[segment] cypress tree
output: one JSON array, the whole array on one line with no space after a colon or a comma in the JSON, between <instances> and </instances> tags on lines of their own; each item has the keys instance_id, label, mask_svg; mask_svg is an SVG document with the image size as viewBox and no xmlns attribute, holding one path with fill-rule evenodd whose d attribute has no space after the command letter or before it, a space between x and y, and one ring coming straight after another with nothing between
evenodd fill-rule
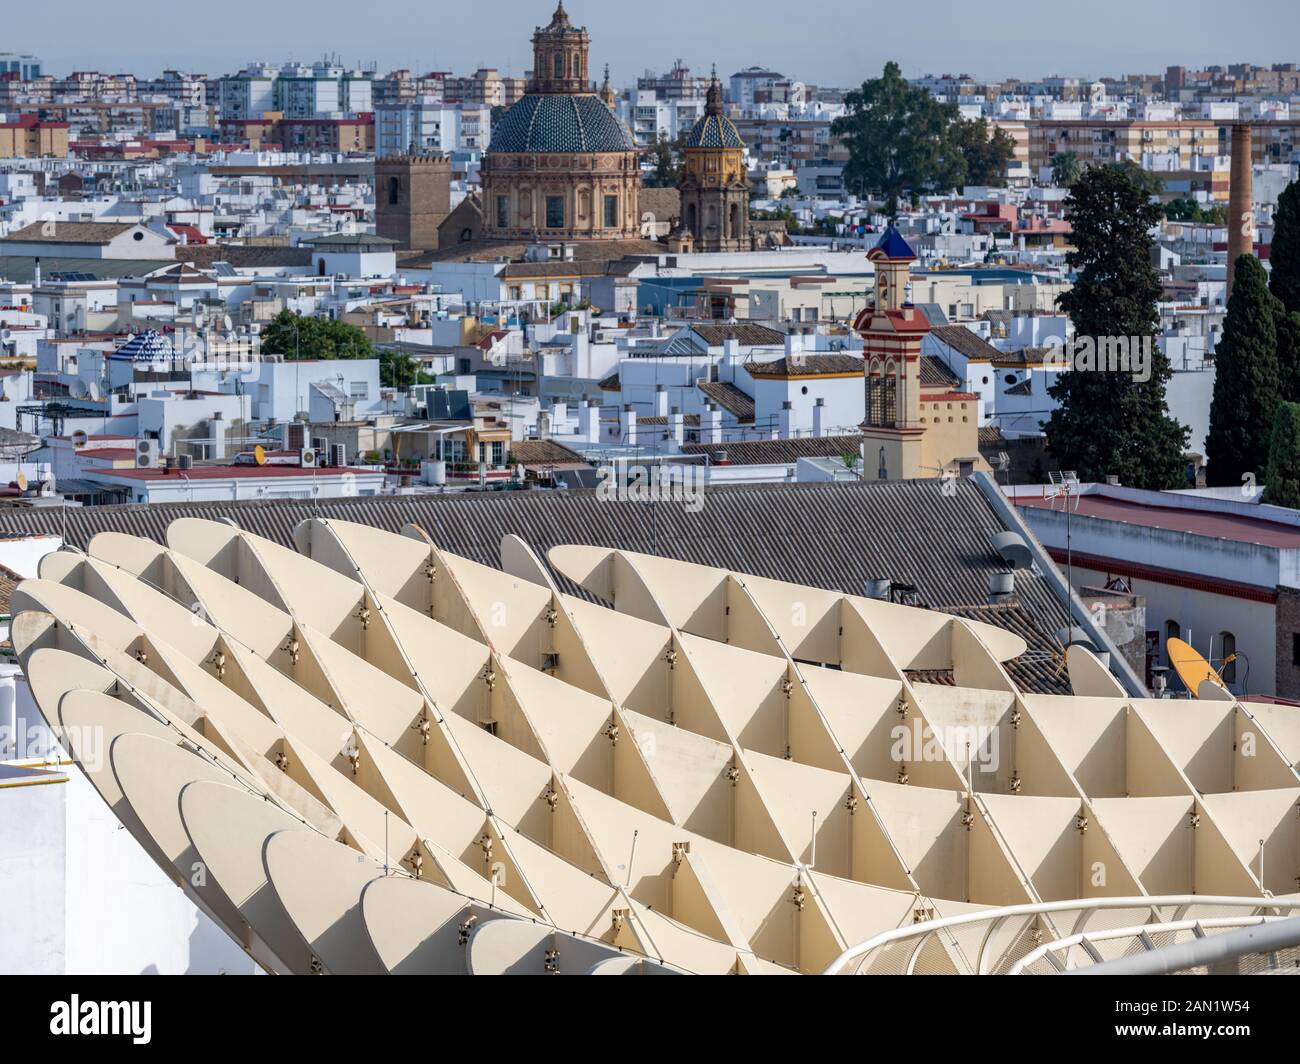
<instances>
[{"instance_id":1,"label":"cypress tree","mask_svg":"<svg viewBox=\"0 0 1300 1064\"><path fill-rule=\"evenodd\" d=\"M1262 501L1268 504L1300 509L1300 404L1284 401L1279 403L1271 436L1267 482Z\"/></svg>"},{"instance_id":2,"label":"cypress tree","mask_svg":"<svg viewBox=\"0 0 1300 1064\"><path fill-rule=\"evenodd\" d=\"M1242 255L1236 260L1233 290L1229 299L1223 335L1215 351L1216 376L1207 439L1207 483L1213 486L1241 485L1246 474L1262 479L1268 461L1270 441L1280 393L1280 384L1273 298L1268 291L1263 267L1253 255Z\"/></svg>"},{"instance_id":3,"label":"cypress tree","mask_svg":"<svg viewBox=\"0 0 1300 1064\"><path fill-rule=\"evenodd\" d=\"M1288 312L1281 299L1274 296L1272 304L1280 380L1280 398L1290 402L1300 402L1300 312Z\"/></svg>"},{"instance_id":4,"label":"cypress tree","mask_svg":"<svg viewBox=\"0 0 1300 1064\"><path fill-rule=\"evenodd\" d=\"M1271 275L1269 285L1270 291L1280 299L1289 313L1300 313L1300 183L1291 182L1279 197L1274 217L1274 232L1270 254Z\"/></svg>"},{"instance_id":5,"label":"cypress tree","mask_svg":"<svg viewBox=\"0 0 1300 1064\"><path fill-rule=\"evenodd\" d=\"M1077 273L1072 289L1058 300L1074 325L1076 338L1127 338L1130 343L1149 343L1151 371L1146 381L1125 370L1065 369L1048 390L1059 405L1045 425L1048 448L1062 468L1075 469L1084 480L1100 480L1113 473L1126 485L1155 489L1182 487L1186 481L1184 451L1189 431L1168 413L1164 391L1172 370L1156 343L1159 321L1157 302L1161 294L1160 276L1152 263L1152 232L1164 214L1141 181L1125 166L1111 164L1088 167L1075 181L1066 202L1074 249L1066 260Z\"/></svg>"}]
</instances>

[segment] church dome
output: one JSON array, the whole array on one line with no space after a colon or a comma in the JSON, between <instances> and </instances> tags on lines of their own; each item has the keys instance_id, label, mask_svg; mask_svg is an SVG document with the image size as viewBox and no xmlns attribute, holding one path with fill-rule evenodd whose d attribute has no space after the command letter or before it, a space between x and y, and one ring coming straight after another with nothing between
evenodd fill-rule
<instances>
[{"instance_id":1,"label":"church dome","mask_svg":"<svg viewBox=\"0 0 1300 1064\"><path fill-rule=\"evenodd\" d=\"M635 150L628 130L598 96L589 94L575 95L563 94L549 95L532 94L523 97L510 108L493 130L489 153L621 153Z\"/></svg>"},{"instance_id":2,"label":"church dome","mask_svg":"<svg viewBox=\"0 0 1300 1064\"><path fill-rule=\"evenodd\" d=\"M688 134L685 144L686 148L722 148L743 149L745 145L732 121L724 115L707 114L696 122Z\"/></svg>"},{"instance_id":3,"label":"church dome","mask_svg":"<svg viewBox=\"0 0 1300 1064\"><path fill-rule=\"evenodd\" d=\"M743 149L745 145L734 125L724 112L721 86L715 74L708 89L706 100L706 112L694 125L687 136L685 148L726 149Z\"/></svg>"}]
</instances>

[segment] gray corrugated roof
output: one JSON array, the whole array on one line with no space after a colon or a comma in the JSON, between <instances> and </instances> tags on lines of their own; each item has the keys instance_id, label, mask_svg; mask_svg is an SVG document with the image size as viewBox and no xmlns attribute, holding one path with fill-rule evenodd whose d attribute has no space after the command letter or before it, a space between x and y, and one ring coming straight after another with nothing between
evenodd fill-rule
<instances>
[{"instance_id":1,"label":"gray corrugated roof","mask_svg":"<svg viewBox=\"0 0 1300 1064\"><path fill-rule=\"evenodd\" d=\"M143 277L156 271L175 264L175 260L149 259L112 259L41 256L40 260L42 277L48 280L55 274L86 273L99 280L113 280L129 277ZM19 284L28 284L34 282L37 257L30 256L6 256L0 256L0 278Z\"/></svg>"},{"instance_id":2,"label":"gray corrugated roof","mask_svg":"<svg viewBox=\"0 0 1300 1064\"><path fill-rule=\"evenodd\" d=\"M310 501L287 500L0 510L0 531L60 534L66 519L67 541L80 549L99 531L117 531L163 542L167 525L179 517L228 518L240 527L288 546L297 523L314 516L353 521L396 532L409 522L421 525L440 546L488 565L499 566L499 539L509 532L523 537L543 559L551 546L566 543L595 544L670 557L860 595L867 580L879 577L916 585L926 605L971 616L986 604L989 576L1008 571L991 548L991 537L1004 528L972 482L933 480L751 486L710 489L703 508L692 514L682 504L605 501L591 491L538 491L408 496ZM1025 636L1032 652L1008 666L1011 676L1027 690L1065 693L1069 687L1053 653L1052 633L1066 624L1065 612L1040 576L1024 569L1016 572L1016 602L1002 611L1006 618L983 617ZM561 578L563 589L590 597Z\"/></svg>"}]
</instances>

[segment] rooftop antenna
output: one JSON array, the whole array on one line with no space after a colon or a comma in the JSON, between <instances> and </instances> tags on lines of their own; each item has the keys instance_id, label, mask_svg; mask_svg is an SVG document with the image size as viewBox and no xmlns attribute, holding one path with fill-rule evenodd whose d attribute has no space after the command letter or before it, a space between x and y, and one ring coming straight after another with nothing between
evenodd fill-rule
<instances>
[{"instance_id":1,"label":"rooftop antenna","mask_svg":"<svg viewBox=\"0 0 1300 1064\"><path fill-rule=\"evenodd\" d=\"M1077 510L1081 493L1077 471L1059 470L1049 472L1048 498L1053 502L1052 508L1055 509L1055 499L1060 498L1063 502L1063 510L1066 516L1067 538L1067 589L1067 609L1071 625L1074 619L1074 595L1072 575L1072 513ZM1073 498L1073 507L1069 502Z\"/></svg>"}]
</instances>

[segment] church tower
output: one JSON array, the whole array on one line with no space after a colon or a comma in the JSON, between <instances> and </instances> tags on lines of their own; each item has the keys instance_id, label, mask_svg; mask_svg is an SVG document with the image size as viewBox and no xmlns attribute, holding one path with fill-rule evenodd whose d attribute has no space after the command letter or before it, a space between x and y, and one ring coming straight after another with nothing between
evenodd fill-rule
<instances>
[{"instance_id":1,"label":"church tower","mask_svg":"<svg viewBox=\"0 0 1300 1064\"><path fill-rule=\"evenodd\" d=\"M691 129L685 142L683 172L679 186L681 194L682 224L692 235L694 250L704 252L748 250L752 248L749 220L749 186L744 159L744 143L734 125L724 114L722 87L715 74L708 89L705 114Z\"/></svg>"},{"instance_id":2,"label":"church tower","mask_svg":"<svg viewBox=\"0 0 1300 1064\"><path fill-rule=\"evenodd\" d=\"M921 389L920 368L922 343L930 328L927 317L912 304L909 276L915 252L891 224L868 256L875 266L876 288L875 306L863 311L853 325L864 341L865 406L866 418L861 428L865 447L865 476L874 479L904 479L924 476L923 442L926 432L921 419Z\"/></svg>"},{"instance_id":3,"label":"church tower","mask_svg":"<svg viewBox=\"0 0 1300 1064\"><path fill-rule=\"evenodd\" d=\"M439 227L451 212L451 166L449 157L441 155L395 155L378 158L375 162L376 235L394 240L398 249L433 250L439 247Z\"/></svg>"},{"instance_id":4,"label":"church tower","mask_svg":"<svg viewBox=\"0 0 1300 1064\"><path fill-rule=\"evenodd\" d=\"M482 240L500 243L638 240L639 236L640 157L631 134L612 109L614 94L608 81L599 95L588 77L589 36L585 28L573 24L561 3L547 26L536 29L533 38L535 65L528 92L493 124L491 141L480 168L482 187Z\"/></svg>"},{"instance_id":5,"label":"church tower","mask_svg":"<svg viewBox=\"0 0 1300 1064\"><path fill-rule=\"evenodd\" d=\"M534 51L533 79L528 92L547 95L584 93L591 91L588 71L589 35L584 27L574 27L560 1L548 27L536 29L532 40Z\"/></svg>"}]
</instances>

